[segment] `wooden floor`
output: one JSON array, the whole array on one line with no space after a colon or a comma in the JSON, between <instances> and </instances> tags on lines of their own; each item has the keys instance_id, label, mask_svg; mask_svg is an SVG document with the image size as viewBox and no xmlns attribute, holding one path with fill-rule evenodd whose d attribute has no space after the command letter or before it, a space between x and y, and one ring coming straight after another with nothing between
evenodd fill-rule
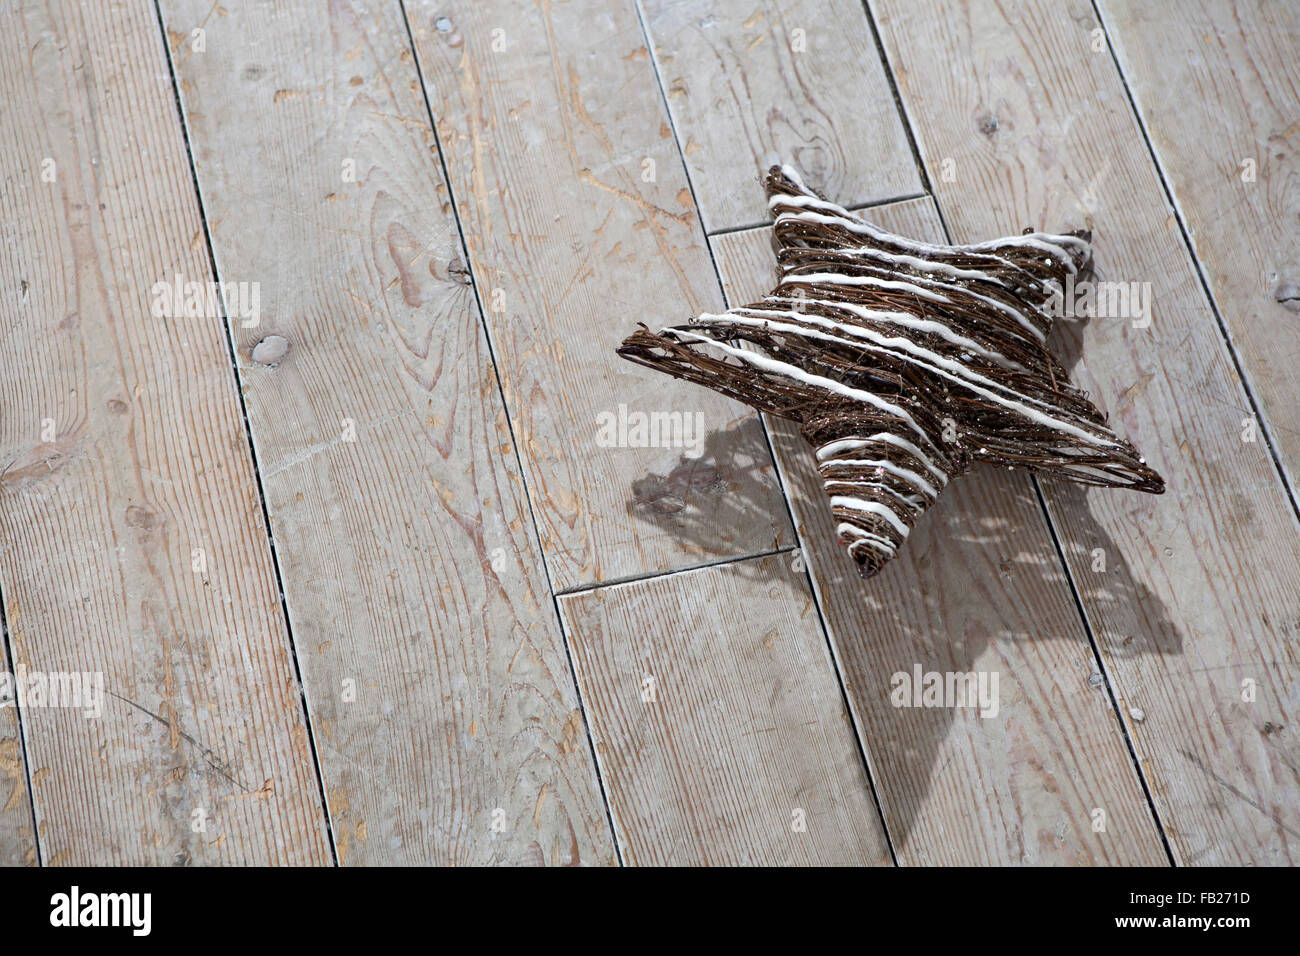
<instances>
[{"instance_id":1,"label":"wooden floor","mask_svg":"<svg viewBox=\"0 0 1300 956\"><path fill-rule=\"evenodd\" d=\"M0 709L0 862L11 864L1294 864L1300 861L1300 251L1300 6L1283 2L831 0L488 0L50 2L0 1L0 560L6 673L102 675L102 714L32 700ZM1151 323L1101 317L1066 323L1053 343L1078 381L1169 482L1163 497L1042 482L986 469L957 482L881 576L863 583L836 541L808 450L790 425L618 359L613 348L640 322L665 324L762 294L775 270L759 173L777 159L798 165L815 188L888 228L940 242L1091 227L1099 279L1150 284ZM919 670L997 678L997 708L895 706L893 675ZM608 416L668 412L702 423L700 454L600 439ZM224 294L186 308L184 284L219 281Z\"/></svg>"}]
</instances>

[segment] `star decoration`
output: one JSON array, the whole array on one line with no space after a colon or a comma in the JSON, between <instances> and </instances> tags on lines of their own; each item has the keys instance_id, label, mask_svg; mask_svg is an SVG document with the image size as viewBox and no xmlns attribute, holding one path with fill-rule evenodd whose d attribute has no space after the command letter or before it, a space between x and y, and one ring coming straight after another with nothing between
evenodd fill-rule
<instances>
[{"instance_id":1,"label":"star decoration","mask_svg":"<svg viewBox=\"0 0 1300 956\"><path fill-rule=\"evenodd\" d=\"M1054 235L1034 232L972 245L950 246L919 242L888 233L815 194L790 166L772 167L765 182L775 224L780 280L761 301L653 332L643 326L620 345L619 354L632 361L714 389L764 412L795 421L813 448L840 539L867 578L896 554L916 522L952 480L980 461L1074 482L1163 493L1164 482L1129 442L1117 436L1084 393L1070 384L1065 368L1044 344L1069 276L1079 277L1092 263L1089 233Z\"/></svg>"}]
</instances>

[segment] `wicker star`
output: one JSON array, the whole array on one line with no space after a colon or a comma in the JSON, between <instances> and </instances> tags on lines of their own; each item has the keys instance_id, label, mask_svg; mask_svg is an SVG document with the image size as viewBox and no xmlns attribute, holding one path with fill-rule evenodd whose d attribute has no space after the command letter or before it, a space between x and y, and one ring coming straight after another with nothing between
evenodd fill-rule
<instances>
[{"instance_id":1,"label":"wicker star","mask_svg":"<svg viewBox=\"0 0 1300 956\"><path fill-rule=\"evenodd\" d=\"M1091 259L1090 235L1030 233L967 246L933 245L887 233L815 194L791 167L771 168L765 181L775 225L781 280L761 301L652 333L644 325L617 350L627 359L716 390L765 412L796 421L813 449L840 538L867 578L894 556L917 521L952 479L980 460L1085 484L1163 493L1165 483L1128 442L1117 435L1044 344L1067 277L1088 269Z\"/></svg>"}]
</instances>

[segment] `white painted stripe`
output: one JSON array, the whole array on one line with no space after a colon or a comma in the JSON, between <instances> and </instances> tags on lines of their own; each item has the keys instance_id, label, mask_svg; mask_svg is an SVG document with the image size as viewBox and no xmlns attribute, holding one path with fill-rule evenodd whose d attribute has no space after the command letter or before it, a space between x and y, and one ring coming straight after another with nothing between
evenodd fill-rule
<instances>
[{"instance_id":1,"label":"white painted stripe","mask_svg":"<svg viewBox=\"0 0 1300 956\"><path fill-rule=\"evenodd\" d=\"M891 541L878 535L872 534L857 526L846 522L840 522L836 528L837 535L851 534L859 538L859 543L877 543L887 549L889 554L896 553L896 545Z\"/></svg>"},{"instance_id":2,"label":"white painted stripe","mask_svg":"<svg viewBox=\"0 0 1300 956\"><path fill-rule=\"evenodd\" d=\"M882 441L904 449L924 464L931 473L935 475L942 487L947 485L949 478L948 474L934 465L927 456L922 453L915 445L900 437L888 432L880 432L867 437L869 441Z\"/></svg>"},{"instance_id":3,"label":"white painted stripe","mask_svg":"<svg viewBox=\"0 0 1300 956\"><path fill-rule=\"evenodd\" d=\"M753 352L733 347L702 335L678 328L663 328L660 333L690 340L715 347L734 357L767 371L864 402L901 419L918 435L934 448L933 443L911 415L905 410L870 393L821 376L810 374L796 367Z\"/></svg>"},{"instance_id":4,"label":"white painted stripe","mask_svg":"<svg viewBox=\"0 0 1300 956\"><path fill-rule=\"evenodd\" d=\"M914 345L908 340L889 337L878 337L888 348L863 345L810 328L795 326L728 313L717 317L715 321L751 326L755 325L850 346L883 352L904 361L909 361L933 373L950 380L996 403L1015 410L1024 417L1054 430L1070 434L1098 447L1113 447L1117 444L1113 438L1095 435L1069 422L1055 418L1025 404L1026 402L1046 408L1053 408L1046 403L1025 395L990 379L962 365ZM933 361L934 365L893 352L889 348L902 348L906 351L923 354ZM1014 396L1015 400L997 395L990 388L1000 390ZM934 447L933 443L918 428L918 432ZM975 382L983 383L989 387L983 387Z\"/></svg>"},{"instance_id":5,"label":"white painted stripe","mask_svg":"<svg viewBox=\"0 0 1300 956\"><path fill-rule=\"evenodd\" d=\"M854 450L865 446L869 443L865 439L855 438L849 438L832 441L819 447L815 453L819 462L831 457L843 451Z\"/></svg>"},{"instance_id":6,"label":"white painted stripe","mask_svg":"<svg viewBox=\"0 0 1300 956\"><path fill-rule=\"evenodd\" d=\"M892 474L911 484L933 499L938 497L938 490L917 473L893 464L885 460L867 459L831 459L823 462L823 467L838 466L870 467L879 468Z\"/></svg>"},{"instance_id":7,"label":"white painted stripe","mask_svg":"<svg viewBox=\"0 0 1300 956\"><path fill-rule=\"evenodd\" d=\"M796 275L785 275L778 284L777 290L788 284L824 285L866 285L912 292L923 298L943 304L957 306L953 299L913 283L881 279L871 276L850 276L837 273L804 273ZM962 286L950 285L955 288L1007 315L1028 332L1040 345L1046 341L1046 334L1031 322L1018 310L1012 306ZM949 287L950 284L934 281L941 287Z\"/></svg>"},{"instance_id":8,"label":"white painted stripe","mask_svg":"<svg viewBox=\"0 0 1300 956\"><path fill-rule=\"evenodd\" d=\"M839 507L859 512L875 514L883 518L897 530L905 539L910 530L894 511L883 504L854 497L837 495L831 497L830 502L832 508Z\"/></svg>"},{"instance_id":9,"label":"white painted stripe","mask_svg":"<svg viewBox=\"0 0 1300 956\"><path fill-rule=\"evenodd\" d=\"M789 205L801 211L793 213L782 213L777 216L778 220L783 216L809 221L817 221L817 214L808 211L810 207L822 210L831 215L818 217L827 225L840 225L855 233L869 235L907 247L930 246L927 250L941 253L952 250L981 253L994 249L1015 246L1045 252L1062 262L1072 273L1077 272L1077 266L1065 246L1071 246L1083 252L1090 251L1091 243L1076 236L1036 232L1031 234L1001 238L980 243L957 246L941 246L919 243L899 237L863 221L841 206L810 195L794 195L779 193L769 199L769 211L781 205Z\"/></svg>"},{"instance_id":10,"label":"white painted stripe","mask_svg":"<svg viewBox=\"0 0 1300 956\"><path fill-rule=\"evenodd\" d=\"M896 280L887 280L872 276L856 276L830 272L792 274L784 276L778 284L777 289L788 284L819 285L825 284L838 285L867 285L883 288L907 291L929 300L943 304L954 304L950 298L911 282Z\"/></svg>"},{"instance_id":11,"label":"white painted stripe","mask_svg":"<svg viewBox=\"0 0 1300 956\"><path fill-rule=\"evenodd\" d=\"M901 493L882 482L860 480L854 481L834 479L825 479L822 484L828 496L835 494L833 488L838 487L843 491L848 492L869 488L878 489L918 512L924 511L928 504L924 499L916 495L908 496Z\"/></svg>"},{"instance_id":12,"label":"white painted stripe","mask_svg":"<svg viewBox=\"0 0 1300 956\"><path fill-rule=\"evenodd\" d=\"M880 432L864 438L850 438L833 441L822 446L816 450L816 456L819 462L841 452L863 448L875 443L883 442L901 448L923 464L943 487L948 481L948 475L934 464L919 448L907 440L886 432Z\"/></svg>"},{"instance_id":13,"label":"white painted stripe","mask_svg":"<svg viewBox=\"0 0 1300 956\"><path fill-rule=\"evenodd\" d=\"M781 170L782 174L796 185L801 190L806 194L813 193L805 183L800 174L795 168L787 165L782 165Z\"/></svg>"},{"instance_id":14,"label":"white painted stripe","mask_svg":"<svg viewBox=\"0 0 1300 956\"><path fill-rule=\"evenodd\" d=\"M915 256L889 253L872 246L858 246L856 247L840 247L824 251L851 256L864 256L881 260L925 272L938 272L949 276L954 279L968 279L988 282L1005 288L1007 284L987 270L968 269Z\"/></svg>"},{"instance_id":15,"label":"white painted stripe","mask_svg":"<svg viewBox=\"0 0 1300 956\"><path fill-rule=\"evenodd\" d=\"M1023 365L981 345L977 342L952 332L947 326L934 321L914 318L907 313L897 312L879 312L849 303L799 297L781 297L767 296L764 301L777 301L785 303L799 302L820 306L834 310L847 310L860 317L890 325L897 325L918 331L933 332L960 348L973 352L1005 368L1027 371ZM816 314L786 309L768 309L752 305L732 310L732 313L776 314L798 319L804 319L824 327L832 327L859 337L866 337L860 326L850 323L838 323Z\"/></svg>"}]
</instances>

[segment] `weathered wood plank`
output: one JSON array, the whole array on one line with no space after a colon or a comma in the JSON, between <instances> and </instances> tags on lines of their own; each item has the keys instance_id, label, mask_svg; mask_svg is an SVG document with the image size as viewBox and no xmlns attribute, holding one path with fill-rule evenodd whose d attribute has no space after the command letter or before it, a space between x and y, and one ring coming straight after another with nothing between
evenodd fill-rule
<instances>
[{"instance_id":1,"label":"weathered wood plank","mask_svg":"<svg viewBox=\"0 0 1300 956\"><path fill-rule=\"evenodd\" d=\"M224 332L218 317L156 317L154 284L180 273L193 282L210 279L198 208L154 8L143 0L115 5L29 2L5 5L0 41L0 164L6 170L0 205L5 240L0 302L0 459L7 464L0 485L0 571L16 666L32 673L102 673L102 717L85 717L86 708L24 708L39 836L45 861L54 864L321 864L329 860L322 807Z\"/></svg>"},{"instance_id":2,"label":"weathered wood plank","mask_svg":"<svg viewBox=\"0 0 1300 956\"><path fill-rule=\"evenodd\" d=\"M778 463L792 498L800 540L841 667L895 850L904 865L1162 864L1167 858L1030 479L984 467L950 485L939 504L909 535L907 546L879 576L864 583L837 538L813 457L795 424L768 417ZM711 238L729 304L756 301L772 287L776 273L770 226ZM918 663L924 672L997 675L996 705L985 718L975 707L897 707L891 701L893 674L912 675ZM885 229L941 243L944 231L930 198L870 208L864 215ZM1093 829L1097 809L1105 812L1105 830Z\"/></svg>"},{"instance_id":3,"label":"weathered wood plank","mask_svg":"<svg viewBox=\"0 0 1300 956\"><path fill-rule=\"evenodd\" d=\"M613 350L638 322L653 324L720 307L722 299L633 4L548 3L540 9L522 0L477 3L417 1L406 6L497 360L553 583L558 590L761 552L790 542L792 534L758 419L739 405L617 359ZM601 434L601 416L619 417L620 406L632 415L679 414L690 428L681 438L704 439L698 460L671 435L657 447L636 447L638 434Z\"/></svg>"},{"instance_id":4,"label":"weathered wood plank","mask_svg":"<svg viewBox=\"0 0 1300 956\"><path fill-rule=\"evenodd\" d=\"M218 269L224 281L261 281L263 319L258 328L235 328L240 374L264 482L341 862L348 864L611 863L612 838L498 389L397 0L372 4L229 4L214 11L208 0L168 0L163 4ZM204 28L207 51L194 52L188 37Z\"/></svg>"},{"instance_id":5,"label":"weathered wood plank","mask_svg":"<svg viewBox=\"0 0 1300 956\"><path fill-rule=\"evenodd\" d=\"M890 855L806 578L786 553L581 592L560 599L624 858L628 864L683 865L888 864Z\"/></svg>"},{"instance_id":6,"label":"weathered wood plank","mask_svg":"<svg viewBox=\"0 0 1300 956\"><path fill-rule=\"evenodd\" d=\"M1296 4L1199 0L1179 5L1176 12L1124 0L1103 0L1100 6L1105 26L1222 317L1294 488L1300 485L1300 380L1293 371L1296 349L1278 345L1294 341L1300 322L1300 244L1295 237L1300 206L1300 8Z\"/></svg>"},{"instance_id":7,"label":"weathered wood plank","mask_svg":"<svg viewBox=\"0 0 1300 956\"><path fill-rule=\"evenodd\" d=\"M1294 864L1300 857L1300 788L1292 750L1276 730L1292 724L1300 701L1299 669L1290 645L1300 620L1300 541L1296 520L1264 442L1249 439L1247 402L1185 248L1111 58L1094 44L1098 24L1088 3L1024 2L1009 8L992 3L871 2L941 208L958 241L1013 233L1024 227L1093 228L1099 280L1150 283L1151 322L1116 317L1062 324L1059 342L1073 356L1087 356L1073 374L1168 480L1163 498L1045 482L1043 489L1176 860L1209 864Z\"/></svg>"},{"instance_id":8,"label":"weathered wood plank","mask_svg":"<svg viewBox=\"0 0 1300 956\"><path fill-rule=\"evenodd\" d=\"M22 749L18 716L13 697L14 690L7 686L0 689L0 866L35 866L39 863L35 836L32 824L32 803ZM13 669L4 650L0 648L0 668L12 675Z\"/></svg>"},{"instance_id":9,"label":"weathered wood plank","mask_svg":"<svg viewBox=\"0 0 1300 956\"><path fill-rule=\"evenodd\" d=\"M766 224L768 216L761 176L773 162L791 162L844 206L860 205L923 191L902 122L861 3L852 0L724 0L703 6L684 0L640 0L656 63L707 232Z\"/></svg>"}]
</instances>

